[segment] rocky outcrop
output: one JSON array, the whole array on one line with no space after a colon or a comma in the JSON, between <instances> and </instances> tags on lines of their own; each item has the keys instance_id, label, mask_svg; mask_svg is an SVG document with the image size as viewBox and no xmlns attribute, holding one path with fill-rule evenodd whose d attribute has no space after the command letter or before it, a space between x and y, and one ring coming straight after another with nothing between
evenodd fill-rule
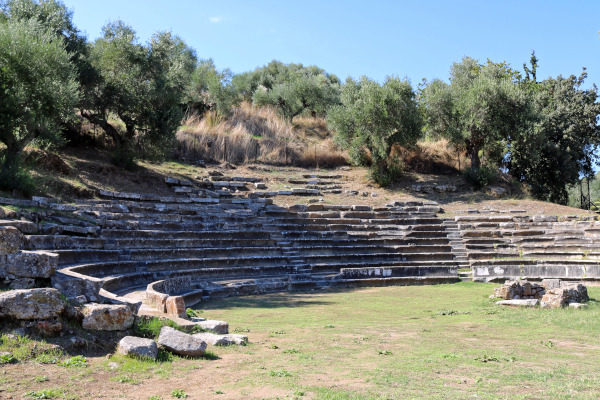
<instances>
[{"instance_id":1,"label":"rocky outcrop","mask_svg":"<svg viewBox=\"0 0 600 400\"><path fill-rule=\"evenodd\" d=\"M131 336L126 336L120 340L117 349L117 353L129 356L141 358L147 358L156 359L158 352L158 348L157 344L153 340Z\"/></svg>"},{"instance_id":2,"label":"rocky outcrop","mask_svg":"<svg viewBox=\"0 0 600 400\"><path fill-rule=\"evenodd\" d=\"M45 320L59 317L63 312L65 308L65 303L62 299L58 290L50 288L40 288L38 289L14 290L2 293L0 293L0 317L8 317L23 320Z\"/></svg>"},{"instance_id":3,"label":"rocky outcrop","mask_svg":"<svg viewBox=\"0 0 600 400\"><path fill-rule=\"evenodd\" d=\"M205 341L188 334L176 330L170 327L164 326L161 330L158 340L158 344L168 350L176 354L193 357L202 356L206 350L207 344Z\"/></svg>"},{"instance_id":4,"label":"rocky outcrop","mask_svg":"<svg viewBox=\"0 0 600 400\"><path fill-rule=\"evenodd\" d=\"M104 331L115 331L128 329L133 325L134 319L134 315L130 307L126 305L111 305L91 303L84 305L82 310L83 318L82 325L84 329Z\"/></svg>"}]
</instances>

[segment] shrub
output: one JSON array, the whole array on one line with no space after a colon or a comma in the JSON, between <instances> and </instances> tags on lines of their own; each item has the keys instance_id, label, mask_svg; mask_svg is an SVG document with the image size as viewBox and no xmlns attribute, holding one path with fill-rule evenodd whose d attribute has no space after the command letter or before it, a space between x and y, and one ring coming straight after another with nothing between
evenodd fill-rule
<instances>
[{"instance_id":1,"label":"shrub","mask_svg":"<svg viewBox=\"0 0 600 400\"><path fill-rule=\"evenodd\" d=\"M498 172L496 168L490 167L484 165L479 168L468 168L465 174L467 181L471 183L476 189L480 189L489 185L495 182L498 178Z\"/></svg>"}]
</instances>

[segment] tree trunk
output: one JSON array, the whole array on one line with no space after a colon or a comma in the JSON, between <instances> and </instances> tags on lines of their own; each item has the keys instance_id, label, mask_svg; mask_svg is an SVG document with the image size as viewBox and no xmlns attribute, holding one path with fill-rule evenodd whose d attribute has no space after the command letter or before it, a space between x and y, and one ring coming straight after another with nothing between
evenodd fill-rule
<instances>
[{"instance_id":1,"label":"tree trunk","mask_svg":"<svg viewBox=\"0 0 600 400\"><path fill-rule=\"evenodd\" d=\"M480 145L472 140L473 139L466 139L465 142L467 153L470 158L471 162L471 169L480 169L481 167L481 161L479 157L479 155Z\"/></svg>"},{"instance_id":2,"label":"tree trunk","mask_svg":"<svg viewBox=\"0 0 600 400\"><path fill-rule=\"evenodd\" d=\"M123 145L123 139L116 128L114 127L103 118L101 118L96 115L89 112L85 110L81 110L81 115L93 124L98 125L104 130L106 134L112 138L116 148L121 148Z\"/></svg>"}]
</instances>

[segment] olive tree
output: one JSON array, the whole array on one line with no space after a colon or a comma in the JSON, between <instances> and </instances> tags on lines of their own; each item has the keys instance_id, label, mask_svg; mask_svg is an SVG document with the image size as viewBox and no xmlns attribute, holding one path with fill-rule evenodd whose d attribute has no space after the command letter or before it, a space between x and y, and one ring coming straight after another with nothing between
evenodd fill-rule
<instances>
[{"instance_id":1,"label":"olive tree","mask_svg":"<svg viewBox=\"0 0 600 400\"><path fill-rule=\"evenodd\" d=\"M92 45L90 59L92 65L98 73L96 81L84 89L84 101L81 107L81 115L93 123L100 126L112 140L115 147L115 162L123 166L130 166L134 156L134 145L137 138L139 143L147 138L164 149L173 137L182 117L182 103L185 90L196 61L194 52L179 38L168 32L156 33L147 46L139 43L135 31L119 20L105 25L103 29L103 36Z\"/></svg>"},{"instance_id":2,"label":"olive tree","mask_svg":"<svg viewBox=\"0 0 600 400\"><path fill-rule=\"evenodd\" d=\"M295 116L305 113L315 116L325 116L330 107L339 104L340 82L336 75L329 74L322 69L315 66L306 67L301 64L284 64L275 60L265 66L250 72L236 75L233 79L233 85L242 98L246 100L252 100L253 104L260 106L271 105L287 120L292 120Z\"/></svg>"},{"instance_id":3,"label":"olive tree","mask_svg":"<svg viewBox=\"0 0 600 400\"><path fill-rule=\"evenodd\" d=\"M201 114L206 111L215 109L223 115L228 115L233 107L239 104L240 98L232 82L234 75L229 69L219 70L216 67L212 59L208 59L199 61L190 77L190 81L186 90L185 102L190 110Z\"/></svg>"},{"instance_id":4,"label":"olive tree","mask_svg":"<svg viewBox=\"0 0 600 400\"><path fill-rule=\"evenodd\" d=\"M62 40L35 20L9 20L0 23L0 99L0 141L6 146L2 155L2 170L0 174L0 184L6 188L11 186L11 179L17 174L19 167L20 155L25 146L35 139L55 140L60 138L60 123L72 117L74 108L78 98L76 74Z\"/></svg>"},{"instance_id":5,"label":"olive tree","mask_svg":"<svg viewBox=\"0 0 600 400\"><path fill-rule=\"evenodd\" d=\"M396 143L406 147L414 144L420 135L423 122L417 105L415 93L407 80L401 80L396 77L388 77L382 85L363 76L358 82L349 77L341 89L341 105L333 108L328 115L328 122L330 126L337 134L336 139L343 147L348 148L353 163L359 165L367 165L369 154L372 164L372 175L375 180L381 183L389 183L391 178L389 158L392 147Z\"/></svg>"},{"instance_id":6,"label":"olive tree","mask_svg":"<svg viewBox=\"0 0 600 400\"><path fill-rule=\"evenodd\" d=\"M529 81L524 84L534 97L534 105L537 119L529 128L513 138L508 156L508 166L512 176L529 185L533 196L539 199L564 204L568 201L567 186L576 183L581 176L594 176L593 168L600 139L600 130L598 126L598 119L600 115L600 105L597 101L598 95L596 87L585 89L581 87L587 75L585 71L578 77L572 75L568 77L549 78L541 82Z\"/></svg>"},{"instance_id":7,"label":"olive tree","mask_svg":"<svg viewBox=\"0 0 600 400\"><path fill-rule=\"evenodd\" d=\"M438 80L430 83L424 90L422 96L424 104L428 132L448 137L455 146L466 149L471 161L471 169L478 170L481 166L480 151L485 150L492 151L501 141L507 141L510 137L524 128L530 116L530 100L527 94L518 84L519 75L505 64L489 62L483 65L466 56L460 63L454 63L451 69L450 85Z\"/></svg>"}]
</instances>

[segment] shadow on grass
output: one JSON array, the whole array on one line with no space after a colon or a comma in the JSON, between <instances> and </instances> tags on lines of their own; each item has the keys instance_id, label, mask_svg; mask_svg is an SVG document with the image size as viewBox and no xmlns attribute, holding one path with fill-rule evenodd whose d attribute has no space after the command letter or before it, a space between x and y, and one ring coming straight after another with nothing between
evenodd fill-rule
<instances>
[{"instance_id":1,"label":"shadow on grass","mask_svg":"<svg viewBox=\"0 0 600 400\"><path fill-rule=\"evenodd\" d=\"M232 298L213 299L206 302L199 303L194 307L200 307L205 310L214 309L251 308L265 308L269 309L278 308L290 308L334 304L330 301L316 300L308 300L304 297L307 295L312 296L316 293L339 293L353 289L343 290L339 289L331 290L317 292L311 291L285 292L265 294L261 295L243 296Z\"/></svg>"}]
</instances>

